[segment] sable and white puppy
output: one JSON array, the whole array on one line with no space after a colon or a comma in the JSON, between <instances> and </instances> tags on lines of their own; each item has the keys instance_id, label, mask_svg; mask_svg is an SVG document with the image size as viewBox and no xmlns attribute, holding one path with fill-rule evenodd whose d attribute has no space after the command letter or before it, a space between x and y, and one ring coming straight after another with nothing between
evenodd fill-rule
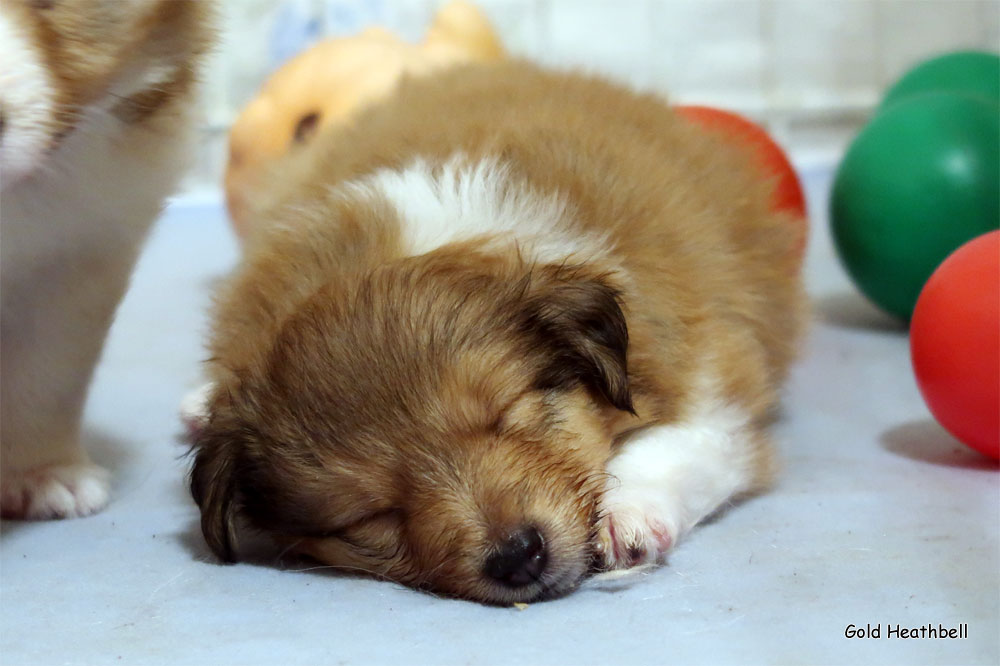
<instances>
[{"instance_id":1,"label":"sable and white puppy","mask_svg":"<svg viewBox=\"0 0 1000 666\"><path fill-rule=\"evenodd\" d=\"M259 209L243 263L217 299L205 415L197 434L191 484L209 546L226 561L237 559L237 527L244 522L334 567L368 572L421 588L488 602L526 601L566 593L590 570L658 561L685 531L729 500L767 485L774 466L766 428L802 326L803 308L790 221L768 209L768 192L741 155L679 119L659 98L634 94L596 78L547 72L522 63L470 67L405 84L392 99L362 116L353 129L328 134L281 167Z\"/></svg>"},{"instance_id":2,"label":"sable and white puppy","mask_svg":"<svg viewBox=\"0 0 1000 666\"><path fill-rule=\"evenodd\" d=\"M51 518L81 516L99 510L108 500L107 472L91 463L79 442L81 412L90 378L108 328L146 233L189 156L196 66L209 45L209 4L200 0L4 0L0 6L0 256L2 313L0 373L0 416L2 515L11 518Z\"/></svg>"}]
</instances>

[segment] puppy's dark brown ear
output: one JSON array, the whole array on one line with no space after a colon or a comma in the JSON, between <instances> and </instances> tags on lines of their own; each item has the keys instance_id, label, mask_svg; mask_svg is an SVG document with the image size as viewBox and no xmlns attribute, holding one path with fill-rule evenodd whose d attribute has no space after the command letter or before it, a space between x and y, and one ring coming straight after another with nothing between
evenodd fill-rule
<instances>
[{"instance_id":1,"label":"puppy's dark brown ear","mask_svg":"<svg viewBox=\"0 0 1000 666\"><path fill-rule=\"evenodd\" d=\"M627 369L628 332L625 318L619 302L619 292L599 278L589 279L556 279L528 296L523 327L548 352L548 360L535 381L539 388L567 388L581 383L596 392L618 409L634 413Z\"/></svg>"},{"instance_id":2,"label":"puppy's dark brown ear","mask_svg":"<svg viewBox=\"0 0 1000 666\"><path fill-rule=\"evenodd\" d=\"M211 424L199 435L195 445L196 455L190 478L190 490L201 511L201 525L204 538L214 553L224 562L235 562L237 541L236 529L237 509L237 473L238 463L233 442L226 439L226 434L214 429Z\"/></svg>"}]
</instances>

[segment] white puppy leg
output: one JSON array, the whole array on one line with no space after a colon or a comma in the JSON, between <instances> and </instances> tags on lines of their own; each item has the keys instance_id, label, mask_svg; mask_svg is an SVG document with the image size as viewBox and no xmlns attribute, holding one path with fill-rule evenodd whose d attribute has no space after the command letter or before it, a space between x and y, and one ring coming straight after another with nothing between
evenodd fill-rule
<instances>
[{"instance_id":1,"label":"white puppy leg","mask_svg":"<svg viewBox=\"0 0 1000 666\"><path fill-rule=\"evenodd\" d=\"M688 530L731 498L754 487L757 480L761 446L765 441L750 425L745 414L736 407L714 405L701 410L684 423L654 426L639 432L623 444L621 450L608 464L609 484L602 501L602 518L599 525L598 546L607 569L622 568L661 561L671 546Z\"/></svg>"},{"instance_id":2,"label":"white puppy leg","mask_svg":"<svg viewBox=\"0 0 1000 666\"><path fill-rule=\"evenodd\" d=\"M109 473L91 463L79 440L81 415L89 383L116 305L124 289L127 266L114 266L102 273L100 263L94 268L40 270L24 280L4 273L0 371L0 442L0 509L6 518L37 519L77 517L95 513L107 503L109 496Z\"/></svg>"}]
</instances>

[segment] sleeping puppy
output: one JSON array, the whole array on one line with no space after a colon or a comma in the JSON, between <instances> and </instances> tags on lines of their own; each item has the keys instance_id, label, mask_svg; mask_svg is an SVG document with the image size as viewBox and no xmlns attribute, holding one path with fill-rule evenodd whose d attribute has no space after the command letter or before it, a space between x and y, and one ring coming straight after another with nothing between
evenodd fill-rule
<instances>
[{"instance_id":1,"label":"sleeping puppy","mask_svg":"<svg viewBox=\"0 0 1000 666\"><path fill-rule=\"evenodd\" d=\"M55 518L81 516L98 510L108 501L108 473L91 463L80 444L80 419L87 387L111 320L147 231L172 187L189 152L196 66L209 43L207 21L210 4L199 0L4 0L0 7L0 187L2 339L0 420L2 515L7 518Z\"/></svg>"},{"instance_id":2,"label":"sleeping puppy","mask_svg":"<svg viewBox=\"0 0 1000 666\"><path fill-rule=\"evenodd\" d=\"M252 238L241 266L218 297L210 349L210 386L197 435L191 483L208 545L225 561L237 560L237 529L244 524L336 568L367 572L422 589L493 603L536 600L570 592L592 567L612 569L657 562L686 531L728 501L767 486L775 468L767 428L802 326L803 310L791 222L768 209L768 190L740 155L681 120L659 98L636 95L599 79L544 71L523 63L470 66L405 84L391 100L361 116L355 127L326 135L282 166L255 213L263 233Z\"/></svg>"}]
</instances>

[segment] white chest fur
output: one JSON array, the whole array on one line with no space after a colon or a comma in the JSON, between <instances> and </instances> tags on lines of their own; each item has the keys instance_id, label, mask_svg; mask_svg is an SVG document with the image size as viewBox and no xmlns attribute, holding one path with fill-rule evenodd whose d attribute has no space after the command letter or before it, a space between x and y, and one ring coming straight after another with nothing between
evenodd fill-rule
<instances>
[{"instance_id":1,"label":"white chest fur","mask_svg":"<svg viewBox=\"0 0 1000 666\"><path fill-rule=\"evenodd\" d=\"M605 240L572 229L572 211L564 198L557 193L540 192L513 177L509 169L495 160L472 161L460 154L451 157L438 167L420 158L401 170L384 169L346 187L347 191L377 194L386 198L398 213L402 222L403 245L414 255L424 254L444 245L489 236L499 243L516 243L526 259L541 263L560 263L570 258L580 261L591 260L606 253Z\"/></svg>"}]
</instances>

